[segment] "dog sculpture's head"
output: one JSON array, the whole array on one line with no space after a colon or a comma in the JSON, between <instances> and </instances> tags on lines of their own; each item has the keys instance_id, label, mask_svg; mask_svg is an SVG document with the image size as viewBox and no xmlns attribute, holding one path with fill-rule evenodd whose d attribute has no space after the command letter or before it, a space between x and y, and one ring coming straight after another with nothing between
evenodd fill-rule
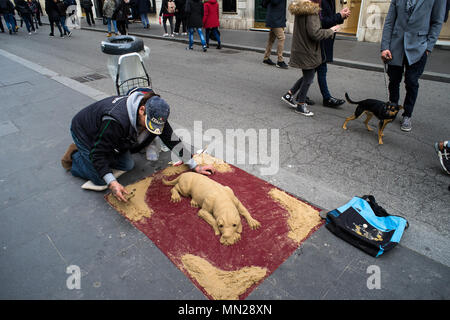
<instances>
[{"instance_id":1,"label":"dog sculpture's head","mask_svg":"<svg viewBox=\"0 0 450 320\"><path fill-rule=\"evenodd\" d=\"M403 109L403 106L397 104L389 101L385 103L385 108L384 110L385 116L389 118L396 117L397 113L402 109Z\"/></svg>"},{"instance_id":2,"label":"dog sculpture's head","mask_svg":"<svg viewBox=\"0 0 450 320\"><path fill-rule=\"evenodd\" d=\"M216 221L221 234L220 243L224 245L232 245L241 239L242 225L238 210L234 208L234 212L229 212L228 214L222 215Z\"/></svg>"}]
</instances>

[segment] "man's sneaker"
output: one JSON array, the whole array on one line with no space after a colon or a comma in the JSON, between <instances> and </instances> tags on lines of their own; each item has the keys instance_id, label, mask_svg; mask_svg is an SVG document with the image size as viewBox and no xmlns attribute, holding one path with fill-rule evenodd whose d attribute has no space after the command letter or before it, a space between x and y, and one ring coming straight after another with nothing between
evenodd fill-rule
<instances>
[{"instance_id":1,"label":"man's sneaker","mask_svg":"<svg viewBox=\"0 0 450 320\"><path fill-rule=\"evenodd\" d=\"M309 110L306 103L298 103L296 108L295 111L297 113L301 114L305 116L310 117L314 115L314 113Z\"/></svg>"},{"instance_id":2,"label":"man's sneaker","mask_svg":"<svg viewBox=\"0 0 450 320\"><path fill-rule=\"evenodd\" d=\"M163 36L164 37L168 37L170 35L168 33L164 33Z\"/></svg>"},{"instance_id":3,"label":"man's sneaker","mask_svg":"<svg viewBox=\"0 0 450 320\"><path fill-rule=\"evenodd\" d=\"M271 65L271 66L276 65L270 58L263 60L263 62L264 64Z\"/></svg>"},{"instance_id":4,"label":"man's sneaker","mask_svg":"<svg viewBox=\"0 0 450 320\"><path fill-rule=\"evenodd\" d=\"M71 30L68 34L68 37L71 37L72 33Z\"/></svg>"},{"instance_id":5,"label":"man's sneaker","mask_svg":"<svg viewBox=\"0 0 450 320\"><path fill-rule=\"evenodd\" d=\"M281 99L282 101L286 103L293 108L297 108L297 104L294 101L294 99L292 95L288 92L282 96Z\"/></svg>"},{"instance_id":6,"label":"man's sneaker","mask_svg":"<svg viewBox=\"0 0 450 320\"><path fill-rule=\"evenodd\" d=\"M325 99L323 101L323 106L332 108L336 108L341 105L345 103L345 101L341 99L337 99L333 97L329 97L331 98Z\"/></svg>"},{"instance_id":7,"label":"man's sneaker","mask_svg":"<svg viewBox=\"0 0 450 320\"><path fill-rule=\"evenodd\" d=\"M436 142L434 146L442 167L444 171L448 174L450 174L450 147L448 143L448 141L443 141L439 142Z\"/></svg>"},{"instance_id":8,"label":"man's sneaker","mask_svg":"<svg viewBox=\"0 0 450 320\"><path fill-rule=\"evenodd\" d=\"M401 122L401 130L406 132L410 132L412 128L411 119L410 117L404 116L402 121Z\"/></svg>"},{"instance_id":9,"label":"man's sneaker","mask_svg":"<svg viewBox=\"0 0 450 320\"><path fill-rule=\"evenodd\" d=\"M288 69L288 65L283 61L278 61L276 65L278 68L287 69Z\"/></svg>"}]
</instances>

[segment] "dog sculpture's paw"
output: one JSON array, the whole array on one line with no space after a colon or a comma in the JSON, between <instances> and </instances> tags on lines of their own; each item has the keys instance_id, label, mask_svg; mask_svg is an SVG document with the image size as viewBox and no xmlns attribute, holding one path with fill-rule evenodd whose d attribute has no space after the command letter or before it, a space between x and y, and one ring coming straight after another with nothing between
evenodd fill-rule
<instances>
[{"instance_id":1,"label":"dog sculpture's paw","mask_svg":"<svg viewBox=\"0 0 450 320\"><path fill-rule=\"evenodd\" d=\"M248 221L248 223L251 229L254 229L252 230L259 228L261 225L258 221L252 218Z\"/></svg>"},{"instance_id":2,"label":"dog sculpture's paw","mask_svg":"<svg viewBox=\"0 0 450 320\"><path fill-rule=\"evenodd\" d=\"M201 206L199 204L192 199L190 203L191 207L199 208Z\"/></svg>"},{"instance_id":3,"label":"dog sculpture's paw","mask_svg":"<svg viewBox=\"0 0 450 320\"><path fill-rule=\"evenodd\" d=\"M171 203L172 202L176 203L181 201L181 197L180 196L176 196L172 195L171 199Z\"/></svg>"}]
</instances>

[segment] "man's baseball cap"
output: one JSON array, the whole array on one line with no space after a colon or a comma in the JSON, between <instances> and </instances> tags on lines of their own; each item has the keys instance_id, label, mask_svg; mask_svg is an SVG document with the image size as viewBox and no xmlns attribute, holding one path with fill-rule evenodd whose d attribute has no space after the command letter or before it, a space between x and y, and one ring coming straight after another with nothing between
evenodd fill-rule
<instances>
[{"instance_id":1,"label":"man's baseball cap","mask_svg":"<svg viewBox=\"0 0 450 320\"><path fill-rule=\"evenodd\" d=\"M158 96L153 96L146 102L145 106L146 110L146 114L145 121L146 127L151 133L159 135L163 132L164 125L168 118L170 113L170 108L166 101Z\"/></svg>"}]
</instances>

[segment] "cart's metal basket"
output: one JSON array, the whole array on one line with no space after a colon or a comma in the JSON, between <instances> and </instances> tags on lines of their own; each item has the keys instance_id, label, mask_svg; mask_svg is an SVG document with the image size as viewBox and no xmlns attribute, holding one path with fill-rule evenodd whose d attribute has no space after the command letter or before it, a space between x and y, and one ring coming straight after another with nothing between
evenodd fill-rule
<instances>
[{"instance_id":1,"label":"cart's metal basket","mask_svg":"<svg viewBox=\"0 0 450 320\"><path fill-rule=\"evenodd\" d=\"M116 79L116 89L118 95L126 95L133 89L137 87L145 87L152 88L151 78L149 76L144 64L142 57L137 53L129 53L120 56L118 60ZM134 73L134 77L124 79L123 72L121 75L121 65L128 59L139 59L140 65L143 68Z\"/></svg>"}]
</instances>

